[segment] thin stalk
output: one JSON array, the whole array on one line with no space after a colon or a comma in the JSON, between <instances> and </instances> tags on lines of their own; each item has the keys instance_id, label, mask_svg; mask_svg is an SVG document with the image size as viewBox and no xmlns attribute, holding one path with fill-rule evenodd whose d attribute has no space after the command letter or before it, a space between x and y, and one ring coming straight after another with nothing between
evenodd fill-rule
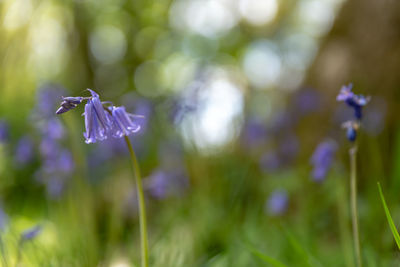
<instances>
[{"instance_id":1,"label":"thin stalk","mask_svg":"<svg viewBox=\"0 0 400 267\"><path fill-rule=\"evenodd\" d=\"M360 249L359 230L358 222L357 201L357 181L356 183L357 176L356 161L357 147L355 146L349 150L350 158L350 165L351 171L350 176L350 188L351 208L352 224L353 236L354 246L357 266L360 267L362 266L362 261Z\"/></svg>"},{"instance_id":2,"label":"thin stalk","mask_svg":"<svg viewBox=\"0 0 400 267\"><path fill-rule=\"evenodd\" d=\"M147 233L146 212L145 205L144 194L140 172L139 165L134 151L131 143L128 137L124 136L126 143L130 153L131 158L133 170L135 175L137 191L139 208L139 221L140 225L141 247L141 259L142 267L148 267L148 242Z\"/></svg>"}]
</instances>

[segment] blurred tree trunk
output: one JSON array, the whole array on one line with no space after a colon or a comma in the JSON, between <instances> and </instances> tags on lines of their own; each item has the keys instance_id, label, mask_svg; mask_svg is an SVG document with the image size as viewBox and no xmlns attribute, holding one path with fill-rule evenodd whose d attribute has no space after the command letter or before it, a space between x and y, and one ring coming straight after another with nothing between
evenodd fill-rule
<instances>
[{"instance_id":1,"label":"blurred tree trunk","mask_svg":"<svg viewBox=\"0 0 400 267\"><path fill-rule=\"evenodd\" d=\"M400 163L394 162L396 158L400 158L400 150L393 149L395 145L399 144L397 134L400 93L400 0L354 0L345 2L337 15L336 20L331 31L321 43L319 53L309 70L305 84L314 87L322 92L328 108L320 115L321 129L318 134L319 138L330 131L328 127L340 128L336 121L331 125L326 126L327 118L332 118L335 109L340 105L334 100L341 86L353 82L355 92L372 96L371 105L367 106L366 110L383 99L382 113L387 110L385 118L385 130L376 139L371 137L363 138L362 143L370 147L364 148L364 151L376 153L360 161L368 161L368 165L380 160L380 170L374 174L388 176L394 174L388 172L398 165L400 175ZM375 148L371 148L371 140L375 143ZM379 180L384 177L375 177Z\"/></svg>"}]
</instances>

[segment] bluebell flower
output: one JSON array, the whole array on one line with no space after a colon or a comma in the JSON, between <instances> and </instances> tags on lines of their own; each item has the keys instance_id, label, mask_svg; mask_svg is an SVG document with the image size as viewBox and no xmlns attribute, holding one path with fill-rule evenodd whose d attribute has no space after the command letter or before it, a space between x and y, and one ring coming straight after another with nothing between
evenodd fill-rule
<instances>
[{"instance_id":1,"label":"bluebell flower","mask_svg":"<svg viewBox=\"0 0 400 267\"><path fill-rule=\"evenodd\" d=\"M140 130L140 125L133 121L134 119L143 116L134 115L127 112L123 106L117 107L108 102L101 102L98 94L94 91L90 89L86 89L91 93L91 97L63 97L63 101L60 108L56 113L61 114L69 110L74 108L83 101L87 100L85 106L85 110L83 114L85 118L85 131L84 135L86 144L94 143L105 140L109 137L122 138L120 137L127 136ZM105 106L111 104L111 106Z\"/></svg>"},{"instance_id":2,"label":"bluebell flower","mask_svg":"<svg viewBox=\"0 0 400 267\"><path fill-rule=\"evenodd\" d=\"M6 143L9 139L9 126L7 122L5 120L1 119L0 122L0 143Z\"/></svg>"},{"instance_id":3,"label":"bluebell flower","mask_svg":"<svg viewBox=\"0 0 400 267\"><path fill-rule=\"evenodd\" d=\"M27 164L33 159L34 151L34 146L32 141L28 136L24 136L18 141L15 152L15 160L17 164L19 164L23 165Z\"/></svg>"},{"instance_id":4,"label":"bluebell flower","mask_svg":"<svg viewBox=\"0 0 400 267\"><path fill-rule=\"evenodd\" d=\"M33 227L28 229L23 232L22 231L21 237L21 241L26 241L34 239L42 230L42 227L39 225L37 225Z\"/></svg>"},{"instance_id":5,"label":"bluebell flower","mask_svg":"<svg viewBox=\"0 0 400 267\"><path fill-rule=\"evenodd\" d=\"M355 141L357 136L357 132L360 126L358 122L354 121L348 121L342 124L342 128L346 129L346 136L349 141L353 142Z\"/></svg>"},{"instance_id":6,"label":"bluebell flower","mask_svg":"<svg viewBox=\"0 0 400 267\"><path fill-rule=\"evenodd\" d=\"M314 153L311 158L311 163L313 166L312 177L316 182L320 182L324 180L334 160L334 158L337 148L337 143L332 140L328 140L319 144L314 152Z\"/></svg>"},{"instance_id":7,"label":"bluebell flower","mask_svg":"<svg viewBox=\"0 0 400 267\"><path fill-rule=\"evenodd\" d=\"M113 126L111 130L112 134L113 137L120 138L124 136L129 136L130 134L138 132L140 130L140 126L134 122L133 123L133 119L137 116L126 112L125 107L119 107L111 106L109 109L111 110L112 116Z\"/></svg>"},{"instance_id":8,"label":"bluebell flower","mask_svg":"<svg viewBox=\"0 0 400 267\"><path fill-rule=\"evenodd\" d=\"M83 100L83 97L62 97L63 101L62 100L61 106L56 112L56 114L61 114L66 112L77 107Z\"/></svg>"},{"instance_id":9,"label":"bluebell flower","mask_svg":"<svg viewBox=\"0 0 400 267\"><path fill-rule=\"evenodd\" d=\"M337 97L337 101L342 101L346 103L346 104L354 109L354 114L357 120L361 120L362 116L362 107L366 105L369 101L371 97L366 97L362 95L357 95L352 92L352 88L353 86L354 85L350 84L342 87L338 96Z\"/></svg>"},{"instance_id":10,"label":"bluebell flower","mask_svg":"<svg viewBox=\"0 0 400 267\"><path fill-rule=\"evenodd\" d=\"M105 111L101 102L99 98L99 95L92 90L88 89L91 92L92 96L87 102L85 106L85 110L84 114L85 118L85 125L86 131L84 135L87 144L91 143L95 143L97 140L101 141L107 139L108 135L108 131L112 129L112 122L109 114Z\"/></svg>"},{"instance_id":11,"label":"bluebell flower","mask_svg":"<svg viewBox=\"0 0 400 267\"><path fill-rule=\"evenodd\" d=\"M276 190L270 195L266 203L266 211L269 215L276 216L282 215L287 211L289 199L287 192L284 190Z\"/></svg>"},{"instance_id":12,"label":"bluebell flower","mask_svg":"<svg viewBox=\"0 0 400 267\"><path fill-rule=\"evenodd\" d=\"M306 115L316 111L320 109L322 103L321 102L321 96L319 92L313 89L307 89L299 91L295 96L294 101L296 116L298 112L299 114L300 115Z\"/></svg>"},{"instance_id":13,"label":"bluebell flower","mask_svg":"<svg viewBox=\"0 0 400 267\"><path fill-rule=\"evenodd\" d=\"M149 177L146 182L146 188L152 197L158 199L162 199L166 198L170 196L178 196L182 194L188 186L188 180L183 170L175 170L157 169Z\"/></svg>"},{"instance_id":14,"label":"bluebell flower","mask_svg":"<svg viewBox=\"0 0 400 267\"><path fill-rule=\"evenodd\" d=\"M242 141L244 146L250 148L250 149L259 147L263 144L268 140L267 130L265 125L264 122L257 118L253 117L254 118L249 118L245 123L244 128L243 126Z\"/></svg>"}]
</instances>

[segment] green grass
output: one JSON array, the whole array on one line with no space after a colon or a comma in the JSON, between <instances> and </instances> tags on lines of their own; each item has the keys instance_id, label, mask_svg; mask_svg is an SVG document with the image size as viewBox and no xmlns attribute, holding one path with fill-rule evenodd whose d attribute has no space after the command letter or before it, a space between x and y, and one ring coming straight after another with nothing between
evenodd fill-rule
<instances>
[{"instance_id":1,"label":"green grass","mask_svg":"<svg viewBox=\"0 0 400 267\"><path fill-rule=\"evenodd\" d=\"M377 183L378 187L380 196L382 203L386 216L387 220L398 248L400 251L400 236L395 225L389 210L386 203L382 190L382 189L379 182Z\"/></svg>"}]
</instances>

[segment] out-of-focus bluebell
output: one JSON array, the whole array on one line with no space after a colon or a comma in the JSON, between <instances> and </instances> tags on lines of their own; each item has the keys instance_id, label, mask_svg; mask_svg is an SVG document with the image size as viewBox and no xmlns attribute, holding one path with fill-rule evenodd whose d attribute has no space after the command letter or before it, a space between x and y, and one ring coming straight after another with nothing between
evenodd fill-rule
<instances>
[{"instance_id":1,"label":"out-of-focus bluebell","mask_svg":"<svg viewBox=\"0 0 400 267\"><path fill-rule=\"evenodd\" d=\"M58 142L54 139L44 136L41 141L39 147L39 151L42 158L48 158L52 160L57 157L58 154L60 150L60 146Z\"/></svg>"},{"instance_id":2,"label":"out-of-focus bluebell","mask_svg":"<svg viewBox=\"0 0 400 267\"><path fill-rule=\"evenodd\" d=\"M257 118L253 117L248 119L245 123L243 128L241 141L242 141L243 146L251 149L256 148L258 148L267 142L268 138L267 130L264 122Z\"/></svg>"},{"instance_id":3,"label":"out-of-focus bluebell","mask_svg":"<svg viewBox=\"0 0 400 267\"><path fill-rule=\"evenodd\" d=\"M157 199L163 199L172 196L178 196L182 195L188 186L188 179L183 170L176 170L156 169L146 180L145 188L151 196Z\"/></svg>"},{"instance_id":4,"label":"out-of-focus bluebell","mask_svg":"<svg viewBox=\"0 0 400 267\"><path fill-rule=\"evenodd\" d=\"M47 180L45 184L46 186L46 190L47 194L50 198L55 199L61 196L64 191L66 182L64 178L63 180L62 177L57 176L55 177L51 177Z\"/></svg>"},{"instance_id":5,"label":"out-of-focus bluebell","mask_svg":"<svg viewBox=\"0 0 400 267\"><path fill-rule=\"evenodd\" d=\"M269 151L265 153L260 157L259 164L260 167L263 172L268 173L278 170L281 166L282 163L280 157L279 159L279 155L274 151Z\"/></svg>"},{"instance_id":6,"label":"out-of-focus bluebell","mask_svg":"<svg viewBox=\"0 0 400 267\"><path fill-rule=\"evenodd\" d=\"M35 238L39 235L42 230L42 226L38 225L35 226L26 230L21 233L21 241L27 241L31 240Z\"/></svg>"},{"instance_id":7,"label":"out-of-focus bluebell","mask_svg":"<svg viewBox=\"0 0 400 267\"><path fill-rule=\"evenodd\" d=\"M15 153L15 162L19 165L25 165L29 163L33 160L34 152L34 145L32 139L28 136L23 136L18 142L16 146Z\"/></svg>"},{"instance_id":8,"label":"out-of-focus bluebell","mask_svg":"<svg viewBox=\"0 0 400 267\"><path fill-rule=\"evenodd\" d=\"M64 135L64 128L60 121L53 117L51 118L50 118L44 122L41 131L42 129L42 135L43 135L49 138L56 139L61 139Z\"/></svg>"},{"instance_id":9,"label":"out-of-focus bluebell","mask_svg":"<svg viewBox=\"0 0 400 267\"><path fill-rule=\"evenodd\" d=\"M34 111L35 115L41 118L50 117L54 116L54 110L59 100L65 92L65 89L59 85L53 84L46 84L38 88L37 99L36 103L38 103L36 106Z\"/></svg>"},{"instance_id":10,"label":"out-of-focus bluebell","mask_svg":"<svg viewBox=\"0 0 400 267\"><path fill-rule=\"evenodd\" d=\"M0 204L0 232L5 230L6 227L8 223L9 218L8 217L8 216L4 210L4 208L2 204Z\"/></svg>"},{"instance_id":11,"label":"out-of-focus bluebell","mask_svg":"<svg viewBox=\"0 0 400 267\"><path fill-rule=\"evenodd\" d=\"M9 125L6 120L2 119L0 119L0 143L5 143L9 141Z\"/></svg>"},{"instance_id":12,"label":"out-of-focus bluebell","mask_svg":"<svg viewBox=\"0 0 400 267\"><path fill-rule=\"evenodd\" d=\"M357 95L352 92L352 88L353 86L354 85L350 84L342 87L337 97L337 101L342 101L346 103L346 104L354 109L354 114L356 119L361 120L362 116L362 107L366 105L370 100L370 97L366 97L362 95Z\"/></svg>"},{"instance_id":13,"label":"out-of-focus bluebell","mask_svg":"<svg viewBox=\"0 0 400 267\"><path fill-rule=\"evenodd\" d=\"M337 145L335 141L331 140L325 140L317 146L311 158L311 164L313 165L312 176L313 180L317 182L322 182L325 178L334 161L335 154L337 150Z\"/></svg>"},{"instance_id":14,"label":"out-of-focus bluebell","mask_svg":"<svg viewBox=\"0 0 400 267\"><path fill-rule=\"evenodd\" d=\"M321 96L319 92L315 90L308 88L303 90L302 90L297 93L294 98L294 109L296 113L296 114L305 115L318 111L321 107Z\"/></svg>"},{"instance_id":15,"label":"out-of-focus bluebell","mask_svg":"<svg viewBox=\"0 0 400 267\"><path fill-rule=\"evenodd\" d=\"M273 216L277 216L282 215L287 211L289 199L288 194L285 190L274 190L266 201L265 210L269 215Z\"/></svg>"}]
</instances>

